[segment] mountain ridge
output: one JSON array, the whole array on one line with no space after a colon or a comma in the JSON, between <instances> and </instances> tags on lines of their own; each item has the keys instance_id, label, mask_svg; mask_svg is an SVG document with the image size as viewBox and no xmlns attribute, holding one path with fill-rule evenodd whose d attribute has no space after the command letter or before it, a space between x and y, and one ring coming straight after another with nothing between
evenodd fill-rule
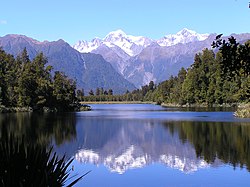
<instances>
[{"instance_id":1,"label":"mountain ridge","mask_svg":"<svg viewBox=\"0 0 250 187\"><path fill-rule=\"evenodd\" d=\"M48 64L53 66L53 71L61 71L65 73L69 78L76 80L77 86L80 89L84 89L85 93L88 93L90 89L95 90L97 87L107 89L113 89L114 94L119 94L124 93L128 90L132 90L135 89L134 85L122 77L108 62L104 60L102 56L98 54L89 54L87 53L83 54L77 51L71 47L68 43L61 39L56 41L48 42L40 42L34 39L28 37L24 35L7 35L0 38L0 45L6 52L16 56L22 52L25 47L28 52L30 58L33 59L38 53L43 52L48 59Z\"/></svg>"},{"instance_id":2,"label":"mountain ridge","mask_svg":"<svg viewBox=\"0 0 250 187\"><path fill-rule=\"evenodd\" d=\"M10 34L0 38L0 44L6 52L17 55L26 47L31 58L34 58L38 52L42 52L47 56L49 61L55 70L64 71L69 77L77 80L77 84L79 88L84 88L87 92L91 89L95 90L98 87L102 87L105 89L113 89L115 93L124 93L128 90L133 90L147 84L152 80L157 84L167 79L172 75L175 76L182 67L187 68L193 63L194 56L205 48L211 49L211 44L214 40L217 34L200 34L194 31L185 28L173 35L167 35L157 41L141 36L136 36L128 35L121 30L110 32L104 39L96 38L89 43L85 41L80 42L78 48L82 44L88 47L89 53L82 53L76 50L76 45L72 47L62 39L50 42L46 41L41 42L23 35ZM250 33L243 33L241 34L232 34L229 36L224 36L223 39L233 36L241 43L250 39ZM99 62L99 64L92 61L86 62L84 60L88 55ZM91 67L95 65L95 68L91 68L92 74L84 67ZM91 54L101 55L103 58L96 56ZM93 78L91 79L84 75L88 75ZM114 78L120 82L113 81ZM97 77L92 76L93 72ZM99 70L99 74L95 73Z\"/></svg>"},{"instance_id":3,"label":"mountain ridge","mask_svg":"<svg viewBox=\"0 0 250 187\"><path fill-rule=\"evenodd\" d=\"M80 52L91 52L99 47L103 45L105 45L111 48L115 46L119 47L125 52L132 57L137 55L145 48L151 44L155 42L159 44L161 46L170 46L175 45L179 43L186 43L196 41L201 41L206 39L209 35L210 34L200 34L192 30L190 30L186 28L185 28L175 34L170 34L163 37L158 40L154 40L143 36L136 36L128 35L123 31L121 29L115 30L117 31L112 31L109 33L102 39L96 37L89 42L85 40L81 40L72 46L74 48Z\"/></svg>"},{"instance_id":4,"label":"mountain ridge","mask_svg":"<svg viewBox=\"0 0 250 187\"><path fill-rule=\"evenodd\" d=\"M163 37L158 40L153 40L148 37L149 44L139 46L139 45L133 37L120 30L110 32L104 39L99 39L101 42L90 52L102 55L104 59L111 63L114 68L126 79L132 83L138 88L149 83L150 81L154 81L155 83L159 83L167 79L172 75L175 76L182 67L187 68L193 63L195 54L201 52L205 48L211 49L211 45L216 36L216 33L208 34L200 34L195 31L185 28L175 34L170 34ZM229 36L224 36L223 39L227 39L228 37L233 36L240 42L250 39L250 33L244 33L242 34L232 34ZM75 45L73 46L77 51L79 46ZM86 50L83 45L80 51ZM127 49L135 51L127 53ZM132 43L127 44L128 40ZM108 37L109 41L105 41ZM121 42L117 45L117 41ZM121 41L125 41L123 45ZM133 38L130 41L129 38Z\"/></svg>"}]
</instances>

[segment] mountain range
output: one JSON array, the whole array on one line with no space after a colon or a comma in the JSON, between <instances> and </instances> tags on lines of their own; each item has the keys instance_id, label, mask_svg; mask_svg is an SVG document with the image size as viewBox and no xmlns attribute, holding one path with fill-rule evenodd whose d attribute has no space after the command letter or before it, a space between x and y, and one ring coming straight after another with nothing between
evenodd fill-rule
<instances>
[{"instance_id":1,"label":"mountain range","mask_svg":"<svg viewBox=\"0 0 250 187\"><path fill-rule=\"evenodd\" d=\"M177 74L181 67L188 68L193 62L195 54L200 52L205 48L211 48L211 44L215 38L217 34L200 34L194 31L185 28L175 34L166 35L158 40L154 40L143 36L134 36L128 35L121 30L110 32L104 39L96 38L88 42L83 40L76 43L73 47L80 52L89 52L102 55L104 59L111 63L114 68L126 79L132 83L138 88L139 88L143 85L147 84L152 80L157 83L161 82L167 79L172 75L177 75ZM231 34L239 41L245 41L250 39L250 34ZM224 39L226 39L230 36L225 36Z\"/></svg>"},{"instance_id":2,"label":"mountain range","mask_svg":"<svg viewBox=\"0 0 250 187\"><path fill-rule=\"evenodd\" d=\"M121 30L113 31L106 35L103 39L95 38L90 41L81 40L72 46L62 40L50 42L47 41L41 42L23 35L16 35L10 34L0 38L0 46L7 52L17 56L26 47L30 58L34 58L39 52L43 52L48 58L48 64L53 66L55 71L62 71L71 78L76 80L78 88L84 88L86 94L91 89L95 90L97 87L107 89L112 88L115 94L122 93L133 90L147 84L151 81L158 83L167 79L172 75L176 75L181 67L188 68L193 62L195 54L200 52L205 48L211 48L211 44L217 34L200 34L194 31L185 28L175 34L166 35L158 40L154 40L143 36L136 36L128 35ZM240 43L250 39L250 33L243 34L232 34ZM226 40L229 36L224 37Z\"/></svg>"},{"instance_id":3,"label":"mountain range","mask_svg":"<svg viewBox=\"0 0 250 187\"><path fill-rule=\"evenodd\" d=\"M113 68L111 64L104 60L102 56L98 54L90 53L81 53L72 48L69 44L62 40L51 42L40 42L26 36L20 35L7 35L0 38L0 46L7 52L16 56L21 53L25 46L31 59L33 59L39 52L43 52L48 59L48 65L53 65L53 71L60 71L65 72L65 74L76 81L78 88L84 88L85 93L88 93L91 89L95 90L97 87L101 88L102 86L105 90L112 88L115 94L127 92L125 91L130 90L134 90L135 86L131 83L125 79Z\"/></svg>"}]
</instances>

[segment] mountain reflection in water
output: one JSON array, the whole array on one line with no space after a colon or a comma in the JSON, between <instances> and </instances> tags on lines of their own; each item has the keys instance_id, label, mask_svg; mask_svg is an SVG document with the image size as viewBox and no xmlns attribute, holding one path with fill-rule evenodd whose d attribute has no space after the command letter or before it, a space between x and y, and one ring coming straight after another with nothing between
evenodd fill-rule
<instances>
[{"instance_id":1,"label":"mountain reflection in water","mask_svg":"<svg viewBox=\"0 0 250 187\"><path fill-rule=\"evenodd\" d=\"M229 164L235 167L246 167L249 171L250 167L250 124L248 120L237 120L232 116L232 112L178 112L152 105L95 105L93 111L87 112L55 114L20 113L14 114L0 114L0 125L1 129L7 129L9 133L13 133L15 138L20 138L24 135L27 143L36 143L46 145L53 145L56 152L61 155L66 154L68 158L73 157L81 163L91 163L97 165L104 165L112 172L123 173L130 169L139 168L156 163L160 163L171 168L177 169L186 173L194 172L201 168L210 167L217 167L218 165ZM185 118L186 114L191 114L189 118ZM200 118L207 118L207 121L200 120ZM216 116L219 117L219 122L216 122ZM182 120L177 120L176 114L180 119ZM225 119L224 123L221 119Z\"/></svg>"}]
</instances>

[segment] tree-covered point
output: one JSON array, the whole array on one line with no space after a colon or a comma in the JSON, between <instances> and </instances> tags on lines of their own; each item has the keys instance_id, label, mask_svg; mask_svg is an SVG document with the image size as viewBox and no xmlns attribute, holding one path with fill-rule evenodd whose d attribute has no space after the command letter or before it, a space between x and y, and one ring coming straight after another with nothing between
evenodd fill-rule
<instances>
[{"instance_id":1,"label":"tree-covered point","mask_svg":"<svg viewBox=\"0 0 250 187\"><path fill-rule=\"evenodd\" d=\"M59 72L55 72L53 77L51 73L52 66L46 66L47 58L41 53L39 54L31 61L28 56L26 48L25 48L20 55L15 58L13 55L8 54L0 48L0 109L6 107L30 107L34 110L40 110L46 107L55 109L60 110L68 110L72 109L72 105L76 100L75 91L76 87L76 83L72 80L68 79L63 73Z\"/></svg>"},{"instance_id":2,"label":"tree-covered point","mask_svg":"<svg viewBox=\"0 0 250 187\"><path fill-rule=\"evenodd\" d=\"M180 104L180 105L187 104L202 104L208 106L215 104L232 103L249 102L250 96L250 40L243 44L237 43L234 37L229 38L227 42L224 40L222 41L219 35L213 45L214 47L218 47L218 52L215 54L214 50L204 49L202 52L195 55L194 62L191 67L186 70L181 68L177 77L170 77L170 79L161 83L152 95L153 100L160 102Z\"/></svg>"}]
</instances>

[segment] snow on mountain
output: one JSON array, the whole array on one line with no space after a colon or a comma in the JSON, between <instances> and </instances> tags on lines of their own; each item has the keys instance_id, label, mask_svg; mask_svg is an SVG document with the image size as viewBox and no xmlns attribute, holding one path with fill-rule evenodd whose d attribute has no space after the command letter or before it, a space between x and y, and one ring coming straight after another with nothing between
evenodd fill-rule
<instances>
[{"instance_id":1,"label":"snow on mountain","mask_svg":"<svg viewBox=\"0 0 250 187\"><path fill-rule=\"evenodd\" d=\"M77 50L82 53L87 53L92 51L96 49L103 44L102 40L98 38L96 38L90 41L90 42L82 40L83 41L80 41L74 45L73 44L73 48Z\"/></svg>"},{"instance_id":2,"label":"snow on mountain","mask_svg":"<svg viewBox=\"0 0 250 187\"><path fill-rule=\"evenodd\" d=\"M157 41L158 44L163 47L167 46L171 46L175 45L179 43L185 44L191 42L198 41L202 41L208 38L209 34L200 34L194 31L190 30L186 28L184 28L184 29L180 31L176 34L173 34L167 35L164 37L158 40Z\"/></svg>"},{"instance_id":3,"label":"snow on mountain","mask_svg":"<svg viewBox=\"0 0 250 187\"><path fill-rule=\"evenodd\" d=\"M130 56L134 56L138 54L146 47L152 43L152 40L148 38L141 36L136 36L128 35L124 32L121 30L116 30L118 31L114 31L110 32L103 40L97 38L89 42L87 41L80 41L73 46L73 48L74 48L80 52L91 52L101 46L104 45L108 46L110 48L114 48L118 47L120 48Z\"/></svg>"},{"instance_id":4,"label":"snow on mountain","mask_svg":"<svg viewBox=\"0 0 250 187\"><path fill-rule=\"evenodd\" d=\"M188 67L193 60L193 54L188 56L188 61L186 57L192 50L188 47L175 45L181 43L187 45L194 43L205 41L209 38L209 34L200 34L194 31L184 28L184 29L175 34L166 35L166 36L158 40L153 40L148 37L127 35L124 31L120 30L112 31L102 39L96 38L89 42L87 41L80 41L72 47L81 52L89 52L102 55L106 61L108 61L115 69L118 73L131 82L139 88L143 85L147 84L151 81L158 82L165 80L174 71L178 72L179 69L171 68L170 64L182 64L173 62L180 62L179 59L183 59L183 63L184 67ZM195 53L203 48L199 48ZM186 51L182 51L183 47ZM169 47L172 49L165 49ZM211 44L209 40L209 46ZM157 63L153 62L157 61Z\"/></svg>"},{"instance_id":5,"label":"snow on mountain","mask_svg":"<svg viewBox=\"0 0 250 187\"><path fill-rule=\"evenodd\" d=\"M110 32L104 39L104 44L108 45L112 48L114 45L119 47L125 51L128 55L133 56L134 56L140 53L142 50L143 49L152 43L152 40L142 36L138 36L126 35L122 30L118 30L116 31Z\"/></svg>"},{"instance_id":6,"label":"snow on mountain","mask_svg":"<svg viewBox=\"0 0 250 187\"><path fill-rule=\"evenodd\" d=\"M174 34L166 35L166 36L158 40L153 40L149 38L141 36L136 36L128 35L123 31L119 29L120 30L113 31L109 33L106 37L102 39L96 38L88 42L83 40L77 43L72 47L74 48L80 52L91 52L104 45L114 50L118 47L124 51L127 54L132 57L137 55L141 53L142 50L151 44L155 42L159 44L161 46L170 46L175 45L179 43L187 43L197 41L202 41L208 38L209 34L200 34L194 31L185 28L176 34Z\"/></svg>"}]
</instances>

